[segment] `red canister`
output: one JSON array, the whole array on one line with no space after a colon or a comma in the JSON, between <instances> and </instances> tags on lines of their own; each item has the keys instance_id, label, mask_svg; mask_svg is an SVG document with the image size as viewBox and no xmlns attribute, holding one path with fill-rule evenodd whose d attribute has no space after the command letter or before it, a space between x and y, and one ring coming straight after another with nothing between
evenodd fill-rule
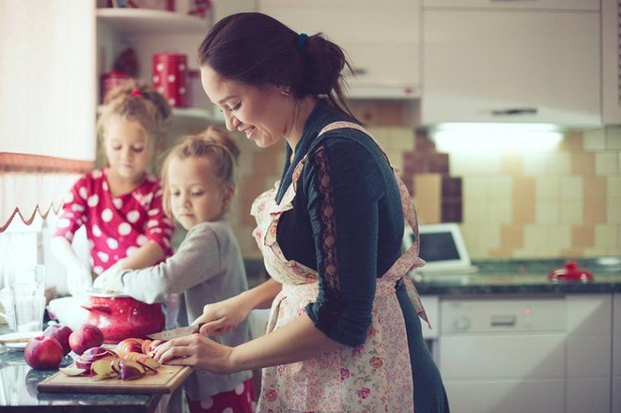
<instances>
[{"instance_id":1,"label":"red canister","mask_svg":"<svg viewBox=\"0 0 621 413\"><path fill-rule=\"evenodd\" d=\"M187 56L183 54L176 54L162 53L153 55L153 84L155 88L167 98L171 106L181 108L188 107L187 96Z\"/></svg>"},{"instance_id":2,"label":"red canister","mask_svg":"<svg viewBox=\"0 0 621 413\"><path fill-rule=\"evenodd\" d=\"M121 72L113 71L101 75L101 83L100 100L102 104L105 102L105 99L109 91L131 79L131 77L129 74Z\"/></svg>"}]
</instances>

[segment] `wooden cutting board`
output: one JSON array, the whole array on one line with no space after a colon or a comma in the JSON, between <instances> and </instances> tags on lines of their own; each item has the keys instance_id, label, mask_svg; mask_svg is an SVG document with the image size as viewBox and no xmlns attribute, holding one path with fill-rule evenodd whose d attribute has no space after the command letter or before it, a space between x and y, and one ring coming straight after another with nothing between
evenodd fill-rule
<instances>
[{"instance_id":1,"label":"wooden cutting board","mask_svg":"<svg viewBox=\"0 0 621 413\"><path fill-rule=\"evenodd\" d=\"M135 394L170 393L180 385L190 374L193 370L193 367L183 366L161 365L155 374L148 374L138 379L125 381L118 379L107 379L96 381L87 376L67 376L60 371L38 384L37 388L40 392L61 393L65 392L88 393L112 393Z\"/></svg>"}]
</instances>

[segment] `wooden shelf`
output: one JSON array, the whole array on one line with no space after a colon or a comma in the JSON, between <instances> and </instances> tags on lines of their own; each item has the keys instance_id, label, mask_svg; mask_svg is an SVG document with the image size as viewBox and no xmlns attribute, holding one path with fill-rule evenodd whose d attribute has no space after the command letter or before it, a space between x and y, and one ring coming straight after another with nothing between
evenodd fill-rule
<instances>
[{"instance_id":1,"label":"wooden shelf","mask_svg":"<svg viewBox=\"0 0 621 413\"><path fill-rule=\"evenodd\" d=\"M136 34L172 34L195 33L203 33L207 31L208 27L207 21L196 17L168 11L142 9L124 8L101 8L97 10L97 21L108 26L116 31L129 35Z\"/></svg>"}]
</instances>

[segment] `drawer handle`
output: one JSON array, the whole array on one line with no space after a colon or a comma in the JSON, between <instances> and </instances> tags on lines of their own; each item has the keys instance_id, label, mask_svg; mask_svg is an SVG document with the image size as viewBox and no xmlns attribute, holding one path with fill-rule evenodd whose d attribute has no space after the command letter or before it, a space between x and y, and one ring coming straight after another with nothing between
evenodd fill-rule
<instances>
[{"instance_id":1,"label":"drawer handle","mask_svg":"<svg viewBox=\"0 0 621 413\"><path fill-rule=\"evenodd\" d=\"M493 116L506 116L527 115L535 115L539 112L537 108L510 108L512 109L492 110L491 112Z\"/></svg>"},{"instance_id":2,"label":"drawer handle","mask_svg":"<svg viewBox=\"0 0 621 413\"><path fill-rule=\"evenodd\" d=\"M494 327L512 327L516 325L517 317L514 315L499 315L497 316L492 316L491 319L491 326Z\"/></svg>"}]
</instances>

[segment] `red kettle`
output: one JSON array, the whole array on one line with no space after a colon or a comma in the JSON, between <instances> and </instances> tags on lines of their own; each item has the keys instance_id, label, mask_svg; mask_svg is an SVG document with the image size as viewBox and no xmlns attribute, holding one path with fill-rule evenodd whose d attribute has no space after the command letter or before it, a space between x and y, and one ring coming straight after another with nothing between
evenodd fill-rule
<instances>
[{"instance_id":1,"label":"red kettle","mask_svg":"<svg viewBox=\"0 0 621 413\"><path fill-rule=\"evenodd\" d=\"M585 269L580 269L576 261L567 261L564 268L557 269L550 271L548 277L551 281L555 282L564 281L573 281L586 282L593 281L594 278L591 272Z\"/></svg>"}]
</instances>

